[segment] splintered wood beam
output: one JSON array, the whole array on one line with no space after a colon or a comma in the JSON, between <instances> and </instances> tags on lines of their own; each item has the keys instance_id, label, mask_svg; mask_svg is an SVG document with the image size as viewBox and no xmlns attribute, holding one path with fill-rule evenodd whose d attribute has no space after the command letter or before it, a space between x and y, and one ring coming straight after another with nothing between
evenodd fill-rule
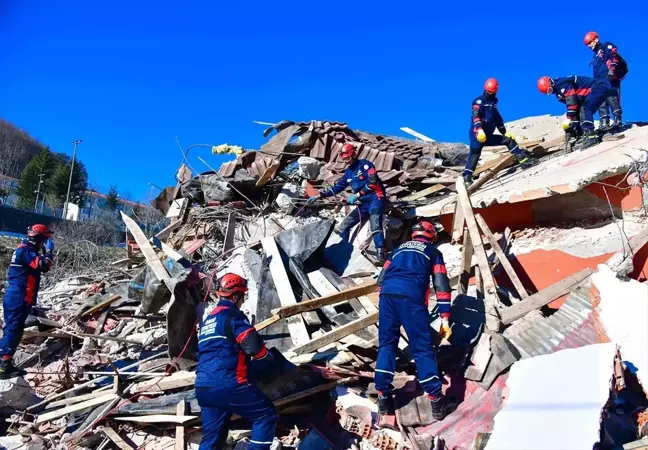
<instances>
[{"instance_id":1,"label":"splintered wood beam","mask_svg":"<svg viewBox=\"0 0 648 450\"><path fill-rule=\"evenodd\" d=\"M347 336L376 323L378 319L378 312L373 313L355 320L343 326L336 328L329 332L325 333L321 336L301 345L294 347L289 350L294 352L298 355L315 351L327 345L337 341Z\"/></svg>"},{"instance_id":2,"label":"splintered wood beam","mask_svg":"<svg viewBox=\"0 0 648 450\"><path fill-rule=\"evenodd\" d=\"M506 255L500 246L499 243L488 226L486 222L479 213L475 217L478 224L491 246L500 263L510 279L519 295L520 299L524 299L529 296L527 292Z\"/></svg>"},{"instance_id":3,"label":"splintered wood beam","mask_svg":"<svg viewBox=\"0 0 648 450\"><path fill-rule=\"evenodd\" d=\"M459 282L457 286L457 290L458 294L466 294L470 277L472 265L472 257L474 253L472 244L469 233L464 233L463 242L462 254L461 261L461 268L462 270L459 276Z\"/></svg>"},{"instance_id":4,"label":"splintered wood beam","mask_svg":"<svg viewBox=\"0 0 648 450\"><path fill-rule=\"evenodd\" d=\"M282 318L290 317L303 312L317 309L321 307L338 303L354 298L375 292L379 289L375 281L370 283L365 284L352 288L337 292L314 299L305 301L289 306L279 308L273 311L274 314Z\"/></svg>"},{"instance_id":5,"label":"splintered wood beam","mask_svg":"<svg viewBox=\"0 0 648 450\"><path fill-rule=\"evenodd\" d=\"M406 201L413 201L433 194L445 188L445 184L436 184L432 186L404 197L399 200Z\"/></svg>"},{"instance_id":6,"label":"splintered wood beam","mask_svg":"<svg viewBox=\"0 0 648 450\"><path fill-rule=\"evenodd\" d=\"M490 270L490 266L488 260L479 229L473 212L468 193L462 179L458 179L456 185L458 196L458 202L463 212L477 262L481 274L483 285L483 289L486 317L486 326L491 331L499 331L500 326L499 309L500 303L494 279Z\"/></svg>"}]
</instances>

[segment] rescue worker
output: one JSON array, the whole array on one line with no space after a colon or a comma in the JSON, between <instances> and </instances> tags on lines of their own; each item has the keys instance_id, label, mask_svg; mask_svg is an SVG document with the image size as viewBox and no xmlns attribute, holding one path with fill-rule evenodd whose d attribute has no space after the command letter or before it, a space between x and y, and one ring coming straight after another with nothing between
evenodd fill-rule
<instances>
[{"instance_id":1,"label":"rescue worker","mask_svg":"<svg viewBox=\"0 0 648 450\"><path fill-rule=\"evenodd\" d=\"M233 273L227 273L217 283L216 293L218 300L216 307L208 309L201 315L198 342L199 359L197 367L196 396L201 409L203 436L198 450L221 449L227 437L229 420L232 414L236 414L252 422L252 429L249 450L269 449L273 440L278 416L273 404L257 386L247 383L247 365L249 360L264 361L269 365L273 359L260 336L240 309L248 289L246 279Z\"/></svg>"},{"instance_id":2,"label":"rescue worker","mask_svg":"<svg viewBox=\"0 0 648 450\"><path fill-rule=\"evenodd\" d=\"M467 186L472 183L472 177L477 165L484 146L493 146L504 145L516 156L519 163L523 164L528 162L528 157L524 151L519 148L514 136L506 131L503 119L497 108L498 100L496 96L499 87L497 79L489 78L484 85L484 93L473 100L472 105L471 125L469 131L470 152L463 173L464 180ZM496 128L501 135L494 135Z\"/></svg>"},{"instance_id":3,"label":"rescue worker","mask_svg":"<svg viewBox=\"0 0 648 450\"><path fill-rule=\"evenodd\" d=\"M348 205L359 204L342 222L339 227L339 234L344 240L348 240L352 228L368 216L377 256L377 261L381 266L384 262L384 244L383 221L386 198L386 194L384 186L377 174L374 164L368 160L358 159L355 147L349 143L345 143L340 153L340 157L348 166L343 175L331 188L324 190L309 198L308 203L311 203L320 198L327 198L339 194L349 186L353 192L347 199Z\"/></svg>"},{"instance_id":4,"label":"rescue worker","mask_svg":"<svg viewBox=\"0 0 648 450\"><path fill-rule=\"evenodd\" d=\"M451 293L446 269L442 255L432 244L438 238L433 223L422 221L414 226L410 241L406 242L393 251L384 266L378 279L380 288L379 307L379 344L375 375L376 388L378 392L378 405L380 414L394 414L394 406L392 394L392 383L395 372L395 362L401 326L405 329L416 365L418 381L431 402L433 418L440 421L453 411L456 406L445 398L442 392L442 384L433 349L432 333L429 321L428 304L431 277L435 289L438 308L442 321L440 335L442 339L448 339L451 334L450 320L451 304Z\"/></svg>"},{"instance_id":5,"label":"rescue worker","mask_svg":"<svg viewBox=\"0 0 648 450\"><path fill-rule=\"evenodd\" d=\"M599 109L600 121L600 129L603 131L615 132L623 128L622 119L622 110L620 102L620 85L628 70L626 62L619 54L616 45L610 42L601 43L597 32L589 31L584 38L584 43L595 53L592 60L593 74L593 78L601 80L608 80L611 86L606 99ZM614 124L610 128L610 109L614 118Z\"/></svg>"},{"instance_id":6,"label":"rescue worker","mask_svg":"<svg viewBox=\"0 0 648 450\"><path fill-rule=\"evenodd\" d=\"M40 284L41 274L49 271L52 265L53 259L54 243L51 238L53 233L45 225L36 224L28 228L27 239L22 241L13 252L8 272L8 286L3 299L4 320L5 324L2 338L0 342L0 379L7 379L19 376L24 376L26 372L15 367L13 363L13 357L22 337L26 320L36 302Z\"/></svg>"},{"instance_id":7,"label":"rescue worker","mask_svg":"<svg viewBox=\"0 0 648 450\"><path fill-rule=\"evenodd\" d=\"M545 76L538 79L537 86L540 92L547 95L555 94L558 100L567 106L566 118L561 125L567 134L578 136L582 131L582 137L577 144L578 148L583 149L596 145L599 141L594 131L594 120L593 116L605 100L610 89L610 83L606 80L600 80L583 76L573 76L554 78Z\"/></svg>"}]
</instances>

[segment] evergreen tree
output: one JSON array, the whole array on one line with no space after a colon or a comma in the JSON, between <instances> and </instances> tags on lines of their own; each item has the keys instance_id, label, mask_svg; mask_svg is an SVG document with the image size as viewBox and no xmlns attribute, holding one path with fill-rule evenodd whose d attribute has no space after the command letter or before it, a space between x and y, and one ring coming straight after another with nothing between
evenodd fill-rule
<instances>
[{"instance_id":1,"label":"evergreen tree","mask_svg":"<svg viewBox=\"0 0 648 450\"><path fill-rule=\"evenodd\" d=\"M116 185L111 185L108 193L106 196L106 202L107 208L111 211L116 211L120 204L119 194Z\"/></svg>"},{"instance_id":2,"label":"evergreen tree","mask_svg":"<svg viewBox=\"0 0 648 450\"><path fill-rule=\"evenodd\" d=\"M56 162L55 169L49 184L49 189L58 203L56 206L62 206L66 199L68 186L70 175L71 162L69 156L58 153L53 156ZM87 190L88 174L83 162L76 160L74 165L74 169L70 189L70 202L83 207L85 200L85 194Z\"/></svg>"},{"instance_id":3,"label":"evergreen tree","mask_svg":"<svg viewBox=\"0 0 648 450\"><path fill-rule=\"evenodd\" d=\"M39 155L31 159L23 171L21 175L17 190L18 200L18 206L26 208L33 208L36 200L36 193L40 179L39 176L42 172L44 174L43 179L44 183L41 187L41 195L47 194L48 180L53 176L53 172L56 170L54 166L54 157L48 148L43 148Z\"/></svg>"}]
</instances>

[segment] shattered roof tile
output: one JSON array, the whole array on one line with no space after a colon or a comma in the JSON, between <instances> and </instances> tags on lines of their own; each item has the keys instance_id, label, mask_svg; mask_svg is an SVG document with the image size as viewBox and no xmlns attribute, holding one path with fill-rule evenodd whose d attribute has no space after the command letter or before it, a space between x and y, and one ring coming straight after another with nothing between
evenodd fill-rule
<instances>
[{"instance_id":1,"label":"shattered roof tile","mask_svg":"<svg viewBox=\"0 0 648 450\"><path fill-rule=\"evenodd\" d=\"M231 177L234 173L236 169L237 165L237 160L229 162L225 163L224 162L221 166L217 174L223 177Z\"/></svg>"}]
</instances>

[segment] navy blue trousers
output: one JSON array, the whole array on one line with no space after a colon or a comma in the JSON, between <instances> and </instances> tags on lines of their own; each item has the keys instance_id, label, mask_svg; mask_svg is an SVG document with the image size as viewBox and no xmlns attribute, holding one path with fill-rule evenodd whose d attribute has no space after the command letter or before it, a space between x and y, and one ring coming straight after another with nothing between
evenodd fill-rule
<instances>
[{"instance_id":1,"label":"navy blue trousers","mask_svg":"<svg viewBox=\"0 0 648 450\"><path fill-rule=\"evenodd\" d=\"M23 295L11 293L6 293L3 299L4 326L2 339L0 341L0 357L6 358L14 355L23 335L24 327L25 322L31 310L31 305L26 303L24 293Z\"/></svg>"},{"instance_id":2,"label":"navy blue trousers","mask_svg":"<svg viewBox=\"0 0 648 450\"><path fill-rule=\"evenodd\" d=\"M487 135L487 139L484 143L480 143L476 138L473 131L470 131L470 147L469 154L463 173L463 177L466 179L472 179L472 175L478 164L483 147L488 146L506 145L510 152L517 156L521 156L522 153L517 143L508 137L494 134Z\"/></svg>"},{"instance_id":3,"label":"navy blue trousers","mask_svg":"<svg viewBox=\"0 0 648 450\"><path fill-rule=\"evenodd\" d=\"M229 421L232 414L236 414L252 422L252 431L248 450L266 450L270 448L275 434L275 427L278 415L271 401L263 394L259 388L250 384L234 385L226 382L223 386L215 387L195 387L196 396L201 409L203 436L198 450L220 450L224 445L229 429Z\"/></svg>"},{"instance_id":4,"label":"navy blue trousers","mask_svg":"<svg viewBox=\"0 0 648 450\"><path fill-rule=\"evenodd\" d=\"M363 220L369 218L370 222L370 226L374 242L376 248L384 248L384 243L383 222L385 203L385 199L379 199L374 194L373 199L365 200L346 216L341 223L339 228L340 234L343 239L348 240L352 228Z\"/></svg>"},{"instance_id":5,"label":"navy blue trousers","mask_svg":"<svg viewBox=\"0 0 648 450\"><path fill-rule=\"evenodd\" d=\"M581 128L584 130L594 130L594 115L606 101L609 92L610 92L608 83L598 83L593 85L590 94L586 96L582 106L582 117Z\"/></svg>"},{"instance_id":6,"label":"navy blue trousers","mask_svg":"<svg viewBox=\"0 0 648 450\"><path fill-rule=\"evenodd\" d=\"M605 100L599 109L600 120L610 120L610 113L614 117L619 117L622 115L621 100L621 95L620 93L621 89L621 80L614 80L610 82L611 88L608 92Z\"/></svg>"},{"instance_id":7,"label":"navy blue trousers","mask_svg":"<svg viewBox=\"0 0 648 450\"><path fill-rule=\"evenodd\" d=\"M441 395L442 389L442 383L440 378L434 350L428 310L424 300L415 300L404 297L381 294L379 298L379 345L375 376L376 389L384 394L392 391L392 383L395 372L395 362L400 334L400 327L403 326L408 336L410 348L416 364L419 383L427 394L435 397Z\"/></svg>"}]
</instances>

